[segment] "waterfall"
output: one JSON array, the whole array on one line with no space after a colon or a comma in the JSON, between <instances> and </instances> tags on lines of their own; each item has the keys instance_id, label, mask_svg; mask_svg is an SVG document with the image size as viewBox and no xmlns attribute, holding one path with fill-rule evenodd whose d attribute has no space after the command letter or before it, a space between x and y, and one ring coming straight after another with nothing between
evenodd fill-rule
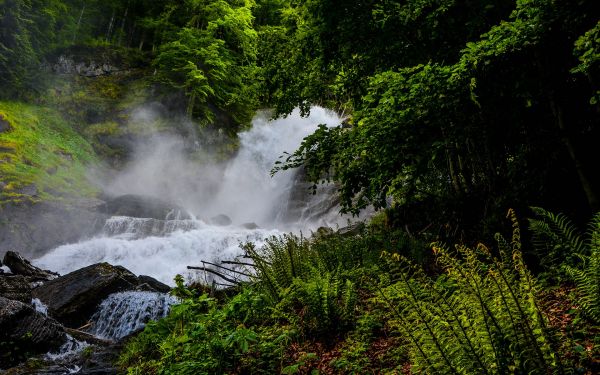
<instances>
[{"instance_id":1,"label":"waterfall","mask_svg":"<svg viewBox=\"0 0 600 375\"><path fill-rule=\"evenodd\" d=\"M117 340L141 329L150 321L157 320L166 316L170 307L177 302L177 299L167 294L151 292L132 291L112 294L102 302L97 311L91 318L93 324L90 332L98 337L111 340Z\"/></svg>"},{"instance_id":2,"label":"waterfall","mask_svg":"<svg viewBox=\"0 0 600 375\"><path fill-rule=\"evenodd\" d=\"M165 236L178 231L187 231L199 229L200 223L195 220L161 220L149 218L136 218L121 216L116 216L108 219L105 223L102 231L105 236L126 239L137 239L152 236Z\"/></svg>"},{"instance_id":3,"label":"waterfall","mask_svg":"<svg viewBox=\"0 0 600 375\"><path fill-rule=\"evenodd\" d=\"M226 164L203 164L189 159L184 150L189 141L163 137L144 143L130 164L106 186L106 190L115 195L135 194L154 197L173 202L189 211L195 219L182 220L172 213L162 220L148 218L114 217L107 220L101 233L93 238L56 248L33 262L37 266L64 274L94 263L104 262L123 266L136 274L148 275L172 286L176 273L195 277L187 271L187 265L201 265L201 261L216 262L233 259L241 254L240 243L252 242L260 246L265 238L290 231L307 234L321 226L343 226L348 219L340 216L333 184L321 189L317 195L310 194L309 185L302 182L297 170L282 171L271 178L270 171L282 153L296 150L304 137L314 132L319 124L336 125L342 121L335 113L321 108L313 108L309 117L302 118L297 110L285 119L269 120L266 114L257 115L250 130L240 134L240 147L235 157ZM232 220L232 225L220 226L210 224L210 218L222 214L227 215ZM152 121L152 112L140 110L137 117Z\"/></svg>"}]
</instances>

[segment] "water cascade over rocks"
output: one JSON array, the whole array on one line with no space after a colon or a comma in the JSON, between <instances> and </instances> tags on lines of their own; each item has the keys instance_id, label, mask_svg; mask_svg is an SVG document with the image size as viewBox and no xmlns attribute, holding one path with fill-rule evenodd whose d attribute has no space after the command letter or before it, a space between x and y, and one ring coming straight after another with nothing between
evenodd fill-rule
<instances>
[{"instance_id":1,"label":"water cascade over rocks","mask_svg":"<svg viewBox=\"0 0 600 375\"><path fill-rule=\"evenodd\" d=\"M321 123L333 127L343 121L334 113L318 107L312 109L310 117L302 118L298 111L284 119L270 121L266 115L258 115L249 131L240 134L240 147L236 156L227 165L194 165L182 155L182 143L170 139L147 145L151 150L142 149L127 168L110 183L107 190L120 195L133 194L151 196L173 202L189 211L191 219L178 217L168 213L163 219L123 216L113 216L105 222L102 232L93 238L73 244L61 246L33 261L37 266L64 274L95 263L105 262L123 266L136 274L148 275L172 286L175 274L188 274L187 265L199 265L201 261L217 262L224 259L231 259L241 254L240 243L253 242L259 245L268 237L290 231L309 233L321 226L346 225L347 218L340 217L332 187L322 189L320 194L310 195L307 185L300 182L298 171L283 171L271 178L270 171L283 152L293 152L300 144L303 138L313 132ZM231 218L231 225L217 225L210 221L214 217ZM190 169L199 168L194 175L197 183L190 177ZM180 171L182 181L178 181L173 171Z\"/></svg>"},{"instance_id":2,"label":"water cascade over rocks","mask_svg":"<svg viewBox=\"0 0 600 375\"><path fill-rule=\"evenodd\" d=\"M320 108L313 108L310 117L302 118L297 111L286 118L270 121L265 114L256 116L251 130L240 134L240 147L235 157L226 164L208 165L190 160L186 155L187 140L160 137L142 145L129 165L104 186L105 193L117 197L104 206L107 218L98 234L79 242L58 247L33 261L33 265L65 275L90 265L105 262L115 266L121 266L138 275L148 275L171 286L177 273L192 278L197 275L187 273L187 266L232 259L241 254L240 244L251 241L260 247L265 238L291 231L306 234L322 226L345 226L350 218L340 216L334 185L325 186L315 195L311 195L310 185L303 180L302 171L283 171L271 178L270 171L282 154L296 150L304 137L314 132L319 124L339 125L342 121L336 114ZM148 321L163 318L178 300L168 294L137 290L110 294L99 306L85 329L99 340L117 341L143 328ZM74 374L82 368L75 359L88 343L70 338L58 353L48 353L48 359L72 364L62 366ZM46 314L48 309L38 300L34 300L35 309ZM175 208L169 211L171 202Z\"/></svg>"},{"instance_id":3,"label":"water cascade over rocks","mask_svg":"<svg viewBox=\"0 0 600 375\"><path fill-rule=\"evenodd\" d=\"M100 338L112 340L116 340L124 337L143 328L147 322L165 317L169 310L170 306L176 303L177 299L167 294L151 292L134 291L113 294L103 301L98 310L90 319L93 323L91 333Z\"/></svg>"}]
</instances>

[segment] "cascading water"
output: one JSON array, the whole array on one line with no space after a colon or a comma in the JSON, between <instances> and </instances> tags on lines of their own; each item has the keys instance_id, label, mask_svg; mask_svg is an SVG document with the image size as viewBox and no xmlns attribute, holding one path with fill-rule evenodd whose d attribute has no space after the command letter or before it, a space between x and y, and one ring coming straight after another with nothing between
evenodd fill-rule
<instances>
[{"instance_id":1,"label":"cascading water","mask_svg":"<svg viewBox=\"0 0 600 375\"><path fill-rule=\"evenodd\" d=\"M217 262L224 259L232 259L241 254L240 243L253 242L260 246L265 238L287 231L309 231L321 226L343 225L345 219L339 216L335 201L330 192L305 199L294 198L293 208L290 204L293 195L298 195L296 171L284 171L271 178L270 171L274 164L284 152L292 152L299 146L303 138L314 131L319 124L336 125L342 121L336 114L321 108L313 108L309 117L303 119L297 111L286 118L270 121L264 115L255 117L252 129L240 134L240 148L235 158L225 166L201 165L187 161L181 149L183 144L170 138L164 142L148 146L152 150L143 150L122 175L117 176L110 186L113 193L151 195L173 201L205 220L178 220L168 217L163 220L125 217L113 217L107 221L101 234L91 239L59 247L33 262L38 266L64 274L94 263L105 262L115 265L121 265L137 274L150 275L165 283L172 285L175 274L187 274L187 265L199 265L201 261ZM207 218L223 213L230 217L234 224L226 226L210 225ZM260 228L250 229L245 223L256 223ZM176 180L181 174L181 181Z\"/></svg>"},{"instance_id":2,"label":"cascading water","mask_svg":"<svg viewBox=\"0 0 600 375\"><path fill-rule=\"evenodd\" d=\"M115 340L120 339L143 328L147 322L165 317L169 310L170 306L177 303L177 299L169 295L161 293L137 291L114 293L104 300L95 314L90 318L93 323L90 333L96 336L104 339Z\"/></svg>"},{"instance_id":3,"label":"cascading water","mask_svg":"<svg viewBox=\"0 0 600 375\"><path fill-rule=\"evenodd\" d=\"M187 270L187 265L201 265L203 261L215 263L241 255L240 243L252 242L260 247L265 238L291 231L296 232L313 230L321 226L333 226L346 224L349 219L340 216L333 185L326 186L318 195L309 194L309 186L298 171L285 171L270 177L270 171L283 152L293 152L305 137L313 132L319 124L337 125L342 121L337 115L321 108L313 108L308 118L301 118L298 111L284 119L269 121L265 115L258 115L253 122L252 130L240 134L240 147L236 157L226 164L199 163L189 158L189 140L159 136L141 145L136 155L126 168L113 177L103 188L108 194L124 197L131 194L173 203L189 211L183 216L177 208L163 217L142 217L114 216L106 220L100 233L93 238L58 247L33 262L37 266L64 274L95 263L104 262L123 266L138 275L148 275L173 286L174 275L181 274L193 277ZM118 340L142 328L149 321L164 317L176 299L166 294L150 292L131 291L113 294L103 301L91 320L90 333L103 339ZM87 345L71 338L60 351L48 356L59 361L77 354ZM36 302L36 309L44 312L44 305ZM76 372L80 369L75 366L69 371ZM139 212L155 212L150 209Z\"/></svg>"}]
</instances>

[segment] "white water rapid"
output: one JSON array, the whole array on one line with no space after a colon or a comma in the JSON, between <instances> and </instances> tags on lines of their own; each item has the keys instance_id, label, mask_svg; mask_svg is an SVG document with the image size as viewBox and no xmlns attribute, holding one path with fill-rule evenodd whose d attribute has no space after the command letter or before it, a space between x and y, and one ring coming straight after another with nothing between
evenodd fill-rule
<instances>
[{"instance_id":1,"label":"white water rapid","mask_svg":"<svg viewBox=\"0 0 600 375\"><path fill-rule=\"evenodd\" d=\"M98 310L90 319L93 323L90 333L101 338L111 340L117 340L143 328L145 324L152 320L157 320L166 316L169 310L170 306L177 303L177 299L166 294L140 291L132 291L128 292L116 293L111 295L103 301Z\"/></svg>"},{"instance_id":2,"label":"white water rapid","mask_svg":"<svg viewBox=\"0 0 600 375\"><path fill-rule=\"evenodd\" d=\"M187 265L201 265L201 261L215 262L234 258L242 253L239 244L250 241L260 245L264 238L290 231L307 233L321 226L344 226L348 219L340 217L330 188L315 196L309 194L307 187L297 181L297 171L283 171L270 178L270 169L284 152L293 152L300 144L303 138L314 131L319 124L338 125L342 121L336 114L321 108L314 108L308 118L302 118L297 111L286 118L270 121L264 116L258 115L249 131L240 134L240 148L235 158L225 165L198 165L186 160L180 146L182 142L172 141L147 145L136 159L110 185L111 190L119 194L143 194L167 199L184 207L198 220L164 220L124 217L112 217L105 224L102 232L93 238L56 248L33 262L37 266L64 274L94 263L104 262L123 266L138 275L148 275L172 286L175 274L188 275ZM232 225L218 226L209 224L208 218L221 214L227 215L232 220Z\"/></svg>"}]
</instances>

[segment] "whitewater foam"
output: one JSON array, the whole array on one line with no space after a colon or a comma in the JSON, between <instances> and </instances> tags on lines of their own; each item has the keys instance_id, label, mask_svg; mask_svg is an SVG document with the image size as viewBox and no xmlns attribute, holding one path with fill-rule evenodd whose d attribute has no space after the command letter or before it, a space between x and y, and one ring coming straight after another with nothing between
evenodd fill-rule
<instances>
[{"instance_id":1,"label":"whitewater foam","mask_svg":"<svg viewBox=\"0 0 600 375\"><path fill-rule=\"evenodd\" d=\"M298 110L286 118L269 121L265 113L254 118L252 129L240 134L240 147L236 156L225 166L202 166L185 159L184 151L180 149L185 142L169 139L166 145L158 146L151 144L147 148L155 147L140 154L142 160L134 160L112 184L112 193L147 195L168 198L202 218L225 214L233 220L233 226L212 226L201 220L180 220L172 215L164 220L124 217L113 217L107 221L101 234L94 238L56 248L33 262L36 266L64 274L95 263L104 262L123 266L136 274L148 275L172 286L175 274L189 275L187 265L199 265L204 261L216 263L220 260L232 259L241 254L240 243L253 242L259 247L265 238L289 231L309 233L321 226L344 225L348 219L340 216L334 195L335 188L331 186L315 196L304 194L305 187L297 175L298 171L283 171L272 178L270 172L275 163L284 152L292 152L298 148L303 138L315 131L320 123L333 126L341 123L341 119L333 112L316 107L308 118L301 118ZM240 226L250 222L259 224L259 229L247 229ZM192 175L202 183L194 185L190 181ZM180 177L176 171L184 171ZM197 191L203 187L211 187L201 191ZM156 150L166 150L164 154Z\"/></svg>"}]
</instances>

